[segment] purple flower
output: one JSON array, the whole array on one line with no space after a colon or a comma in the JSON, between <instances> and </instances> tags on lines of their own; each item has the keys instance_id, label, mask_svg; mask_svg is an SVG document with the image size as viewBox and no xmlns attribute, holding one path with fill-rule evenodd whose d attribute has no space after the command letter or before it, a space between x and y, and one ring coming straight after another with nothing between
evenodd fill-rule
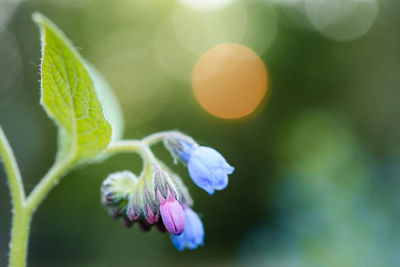
<instances>
[{"instance_id":1,"label":"purple flower","mask_svg":"<svg viewBox=\"0 0 400 267\"><path fill-rule=\"evenodd\" d=\"M159 199L160 209L160 213L165 227L171 234L176 235L180 235L184 231L185 225L185 216L182 208L180 204L176 199L169 188L168 192L167 199L164 199L160 192L157 189L157 194Z\"/></svg>"},{"instance_id":2,"label":"purple flower","mask_svg":"<svg viewBox=\"0 0 400 267\"><path fill-rule=\"evenodd\" d=\"M171 240L174 246L180 251L186 248L191 250L195 249L199 246L202 246L204 242L204 230L203 225L199 217L193 210L186 206L183 207L185 218L185 228L182 234L178 236L179 235L171 235Z\"/></svg>"}]
</instances>

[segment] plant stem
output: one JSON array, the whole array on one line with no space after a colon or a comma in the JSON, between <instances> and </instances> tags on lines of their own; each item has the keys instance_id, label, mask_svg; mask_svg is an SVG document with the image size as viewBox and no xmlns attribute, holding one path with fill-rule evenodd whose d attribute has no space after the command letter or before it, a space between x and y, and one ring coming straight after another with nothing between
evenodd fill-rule
<instances>
[{"instance_id":1,"label":"plant stem","mask_svg":"<svg viewBox=\"0 0 400 267\"><path fill-rule=\"evenodd\" d=\"M142 143L148 146L150 146L156 143L161 141L165 138L169 136L178 135L182 135L182 134L176 131L164 131L162 132L158 132L150 135L146 137L142 140Z\"/></svg>"},{"instance_id":2,"label":"plant stem","mask_svg":"<svg viewBox=\"0 0 400 267\"><path fill-rule=\"evenodd\" d=\"M21 205L15 205L14 203L11 237L10 245L9 266L12 267L23 267L26 265L27 249L30 223L32 216L40 204L47 195L53 186L58 182L60 178L68 172L74 163L74 160L64 160L66 161L57 162L48 172L35 187L29 196L21 202Z\"/></svg>"},{"instance_id":3,"label":"plant stem","mask_svg":"<svg viewBox=\"0 0 400 267\"><path fill-rule=\"evenodd\" d=\"M122 152L128 153L126 152L136 152L140 154L142 156L144 156L144 145L141 141L137 140L121 140L119 141L115 141L110 144L100 155L100 157L106 155L106 156L111 155Z\"/></svg>"},{"instance_id":4,"label":"plant stem","mask_svg":"<svg viewBox=\"0 0 400 267\"><path fill-rule=\"evenodd\" d=\"M115 141L110 144L101 154L100 157L112 155L118 153L131 153L133 152L137 153L142 157L143 161L143 168L140 177L144 177L147 167L148 163L151 159L152 155L151 150L150 152L151 154L149 154L148 149L148 147L140 141L138 140L122 140L120 141Z\"/></svg>"},{"instance_id":5,"label":"plant stem","mask_svg":"<svg viewBox=\"0 0 400 267\"><path fill-rule=\"evenodd\" d=\"M160 135L164 132L160 132L159 134L155 134L148 137L142 140L143 141L137 140L125 140L115 141L108 146L101 154L100 157L105 156L113 155L114 154L123 152L124 153L130 153L134 152L139 154L142 158L144 162L143 166L145 167L147 162L151 162L155 161L154 155L148 146L162 140L164 137L164 135ZM155 138L148 138L153 136Z\"/></svg>"},{"instance_id":6,"label":"plant stem","mask_svg":"<svg viewBox=\"0 0 400 267\"><path fill-rule=\"evenodd\" d=\"M18 207L22 207L25 198L25 194L19 169L14 155L5 135L1 127L0 128L0 157L3 161L8 180L11 196L12 201L12 205L16 208Z\"/></svg>"},{"instance_id":7,"label":"plant stem","mask_svg":"<svg viewBox=\"0 0 400 267\"><path fill-rule=\"evenodd\" d=\"M13 212L12 226L10 246L9 264L13 267L21 267L25 266L27 249L28 234L30 219L30 215L27 211L25 205L25 193L19 169L15 157L3 131L0 126L0 156L3 161L8 180L8 184L10 189Z\"/></svg>"},{"instance_id":8,"label":"plant stem","mask_svg":"<svg viewBox=\"0 0 400 267\"><path fill-rule=\"evenodd\" d=\"M0 155L3 160L7 176L10 189L13 208L13 214L10 246L9 267L23 267L26 265L27 249L30 223L32 216L37 208L47 195L55 184L57 184L61 177L71 170L76 161L74 158L67 158L61 161L57 161L35 187L27 198L25 195L21 175L11 148L0 126ZM151 135L141 140L125 140L114 142L100 154L105 155L110 155L122 152L137 152L143 159L144 167L143 172L147 170L146 166L152 161L155 161L154 156L148 146L163 140L167 136L175 132L162 132Z\"/></svg>"},{"instance_id":9,"label":"plant stem","mask_svg":"<svg viewBox=\"0 0 400 267\"><path fill-rule=\"evenodd\" d=\"M26 263L27 253L27 248L29 236L29 230L31 218L31 214L24 208L20 208L18 209L14 209L13 213L12 226L10 246L9 265L11 267L24 267Z\"/></svg>"}]
</instances>

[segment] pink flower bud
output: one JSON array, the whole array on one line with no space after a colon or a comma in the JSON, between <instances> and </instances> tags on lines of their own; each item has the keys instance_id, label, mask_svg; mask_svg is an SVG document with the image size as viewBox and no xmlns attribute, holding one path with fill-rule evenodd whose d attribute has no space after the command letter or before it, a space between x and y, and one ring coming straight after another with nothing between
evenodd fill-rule
<instances>
[{"instance_id":1,"label":"pink flower bud","mask_svg":"<svg viewBox=\"0 0 400 267\"><path fill-rule=\"evenodd\" d=\"M137 220L139 217L140 216L136 214L133 208L129 208L127 212L127 215L130 221L132 221L132 222Z\"/></svg>"},{"instance_id":2,"label":"pink flower bud","mask_svg":"<svg viewBox=\"0 0 400 267\"><path fill-rule=\"evenodd\" d=\"M154 215L149 205L147 203L147 213L148 213L146 217L147 220L149 224L153 224L157 222L159 218L159 215L157 213L155 214Z\"/></svg>"},{"instance_id":3,"label":"pink flower bud","mask_svg":"<svg viewBox=\"0 0 400 267\"><path fill-rule=\"evenodd\" d=\"M166 200L157 189L157 194L159 199L160 209L161 216L166 229L173 235L180 235L184 231L185 225L185 218L183 210L180 204L176 199L170 189L168 189L168 194Z\"/></svg>"}]
</instances>

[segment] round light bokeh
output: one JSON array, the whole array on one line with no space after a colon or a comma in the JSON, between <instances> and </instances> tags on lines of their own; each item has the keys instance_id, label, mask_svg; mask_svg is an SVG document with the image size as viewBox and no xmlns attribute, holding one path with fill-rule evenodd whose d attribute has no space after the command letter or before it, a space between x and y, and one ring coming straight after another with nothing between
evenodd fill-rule
<instances>
[{"instance_id":1,"label":"round light bokeh","mask_svg":"<svg viewBox=\"0 0 400 267\"><path fill-rule=\"evenodd\" d=\"M199 59L194 69L192 82L194 94L197 100L202 107L211 114L217 117L227 119L234 119L243 117L248 115L255 111L265 97L267 90L267 73L266 68L262 60L254 51L247 47L242 45L230 43L215 46L202 55Z\"/></svg>"},{"instance_id":2,"label":"round light bokeh","mask_svg":"<svg viewBox=\"0 0 400 267\"><path fill-rule=\"evenodd\" d=\"M233 0L179 0L179 2L191 9L195 10L204 11L216 10L221 9L227 6L233 2Z\"/></svg>"},{"instance_id":3,"label":"round light bokeh","mask_svg":"<svg viewBox=\"0 0 400 267\"><path fill-rule=\"evenodd\" d=\"M216 45L223 43L240 43L245 45L252 49L259 54L264 54L272 44L275 38L277 30L277 18L274 6L266 2L257 1L253 2L237 1L223 9L210 12L199 12L183 6L179 6L175 8L171 15L172 27L176 38L182 47L193 55L198 56L202 55L206 50Z\"/></svg>"},{"instance_id":4,"label":"round light bokeh","mask_svg":"<svg viewBox=\"0 0 400 267\"><path fill-rule=\"evenodd\" d=\"M377 0L305 0L306 13L310 21L314 28L329 38L338 41L348 41L356 39L364 35L372 26L377 16L379 8Z\"/></svg>"},{"instance_id":5,"label":"round light bokeh","mask_svg":"<svg viewBox=\"0 0 400 267\"><path fill-rule=\"evenodd\" d=\"M241 2L237 2L225 8L211 12L201 12L182 6L175 8L172 14L172 24L175 36L184 48L194 55L198 56L202 54L208 49L218 44L229 42L240 42L248 29L247 16L247 11L244 4Z\"/></svg>"}]
</instances>

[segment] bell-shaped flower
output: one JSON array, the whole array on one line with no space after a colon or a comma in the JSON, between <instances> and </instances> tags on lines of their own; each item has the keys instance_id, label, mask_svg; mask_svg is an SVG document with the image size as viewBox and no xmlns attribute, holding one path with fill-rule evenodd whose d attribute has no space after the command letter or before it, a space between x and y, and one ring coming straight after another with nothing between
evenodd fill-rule
<instances>
[{"instance_id":1,"label":"bell-shaped flower","mask_svg":"<svg viewBox=\"0 0 400 267\"><path fill-rule=\"evenodd\" d=\"M188 168L189 174L195 184L206 191L211 195L213 194L215 190L222 190L226 188L228 184L228 175L233 174L234 168L228 164L224 157L219 152L212 148L203 146L200 146L189 137L177 133L166 139L164 143L175 159L178 158L186 164Z\"/></svg>"},{"instance_id":2,"label":"bell-shaped flower","mask_svg":"<svg viewBox=\"0 0 400 267\"><path fill-rule=\"evenodd\" d=\"M186 248L191 250L195 249L199 246L202 246L204 242L204 228L202 223L199 217L193 210L186 206L182 209L184 210L185 220L185 228L182 234L178 236L176 235L171 235L171 239L173 244L177 249L181 251Z\"/></svg>"},{"instance_id":3,"label":"bell-shaped flower","mask_svg":"<svg viewBox=\"0 0 400 267\"><path fill-rule=\"evenodd\" d=\"M165 227L171 234L176 235L180 235L184 231L185 225L185 216L181 204L177 200L169 188L168 193L166 198L163 197L159 190L157 190L157 194L159 199L160 209L160 213Z\"/></svg>"},{"instance_id":4,"label":"bell-shaped flower","mask_svg":"<svg viewBox=\"0 0 400 267\"><path fill-rule=\"evenodd\" d=\"M214 190L222 190L226 188L228 184L228 175L233 173L234 168L228 164L223 156L213 148L200 146L193 150L187 163L188 169L190 176L196 185L205 190L211 195L214 193Z\"/></svg>"}]
</instances>

